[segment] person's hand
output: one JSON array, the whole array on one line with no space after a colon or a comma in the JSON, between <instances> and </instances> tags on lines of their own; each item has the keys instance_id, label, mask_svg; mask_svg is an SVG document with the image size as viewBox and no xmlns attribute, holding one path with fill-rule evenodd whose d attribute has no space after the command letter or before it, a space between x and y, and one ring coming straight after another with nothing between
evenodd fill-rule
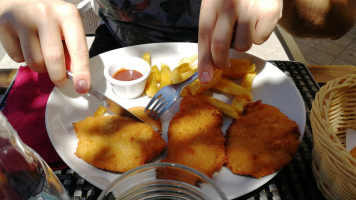
<instances>
[{"instance_id":1,"label":"person's hand","mask_svg":"<svg viewBox=\"0 0 356 200\"><path fill-rule=\"evenodd\" d=\"M200 12L198 46L198 53L199 59L198 63L199 69L199 78L202 83L209 83L213 75L213 67L222 68L230 67L229 66L228 58L231 45L238 51L246 51L250 49L253 44L261 44L267 40L274 29L278 21L282 16L283 0L202 0Z\"/></svg>"},{"instance_id":2,"label":"person's hand","mask_svg":"<svg viewBox=\"0 0 356 200\"><path fill-rule=\"evenodd\" d=\"M72 70L74 78L74 85L77 92L84 93L88 91L90 86L89 57L85 34L80 15L78 11L74 5L58 0L0 0L0 40L4 48L10 57L17 62L25 62L33 70L37 72L48 72L53 83L58 86L64 85L67 80L66 73L66 69Z\"/></svg>"}]
</instances>

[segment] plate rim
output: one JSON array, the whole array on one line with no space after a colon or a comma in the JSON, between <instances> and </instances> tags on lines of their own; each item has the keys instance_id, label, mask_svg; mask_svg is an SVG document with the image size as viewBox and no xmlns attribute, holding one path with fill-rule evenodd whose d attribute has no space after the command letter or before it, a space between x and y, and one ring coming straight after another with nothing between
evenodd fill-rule
<instances>
[{"instance_id":1,"label":"plate rim","mask_svg":"<svg viewBox=\"0 0 356 200\"><path fill-rule=\"evenodd\" d=\"M65 163L79 175L93 185L103 190L108 186L103 187L97 184L97 182L81 172L80 169L78 172L78 167L72 165L72 164L67 158L62 156L58 151L54 144L57 143L53 139L53 137L49 130L52 128L49 127L48 114L50 105L49 104L50 100L53 99L56 91L60 89L56 88L58 87L54 87L50 94L46 105L45 118L46 129L51 142L55 149L57 153ZM284 74L290 82L292 87L297 91L297 95L301 101L303 106L301 114L302 114L301 118L302 122L302 127L299 127L301 135L300 140L302 141L304 135L306 123L306 112L304 104L304 101L300 92L293 82L288 77L285 73L276 66L254 55L247 53L240 52L236 52L236 53L247 56L271 65ZM166 43L155 43L143 44L115 49L98 55L89 59L91 60L93 59L104 58L115 52L120 51L124 51L127 49L139 48L142 46L146 47L152 45L160 45L167 46L174 45L172 46L179 45L197 45L196 43L184 42L168 42ZM259 184L255 184L250 190L241 193L237 193L237 195L227 195L229 199L236 198L242 196L251 192L257 189L265 184L278 174L276 171L275 173L265 176L267 180L260 181ZM118 173L115 179L120 176Z\"/></svg>"}]
</instances>

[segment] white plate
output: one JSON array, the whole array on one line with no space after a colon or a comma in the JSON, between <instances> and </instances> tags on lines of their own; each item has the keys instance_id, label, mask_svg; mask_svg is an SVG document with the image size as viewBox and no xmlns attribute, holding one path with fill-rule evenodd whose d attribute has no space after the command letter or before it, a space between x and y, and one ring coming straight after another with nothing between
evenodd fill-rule
<instances>
[{"instance_id":1,"label":"white plate","mask_svg":"<svg viewBox=\"0 0 356 200\"><path fill-rule=\"evenodd\" d=\"M93 114L99 105L98 101L93 97L86 95L78 95L73 88L72 83L69 82L65 87L59 88L55 87L49 97L46 110L46 125L49 136L53 145L57 152L66 164L86 180L101 189L105 188L116 178L121 175L118 173L114 173L96 168L85 162L74 155L77 145L77 140L76 135L73 129L72 123L81 120ZM253 82L253 100L262 100L262 102L278 107L281 111L298 124L301 132L301 139L304 133L306 114L303 100L298 90L285 74L273 65L249 54L230 51L230 58L240 58L249 59L256 64L257 75ZM118 49L100 55L90 59L90 62L93 86L111 97L115 97L109 85L104 78L103 71L104 66L108 65L115 60L125 59L126 55L141 57L146 52L151 51L152 63L160 66L160 63L168 64L171 68L175 68L179 60L184 57L197 53L197 44L193 43L160 43L158 44L147 44ZM258 188L274 177L276 173L257 179L251 177L235 175L230 172L225 166L220 171L215 173L212 177L230 199L241 196ZM145 106L150 99L144 95L133 100L117 99L124 107ZM162 117L163 135L166 140L166 133L170 119L179 110L179 105L177 102L169 112L165 113ZM224 101L230 101L230 98L220 94L214 94L214 96ZM225 132L231 120L224 119L223 131Z\"/></svg>"}]
</instances>

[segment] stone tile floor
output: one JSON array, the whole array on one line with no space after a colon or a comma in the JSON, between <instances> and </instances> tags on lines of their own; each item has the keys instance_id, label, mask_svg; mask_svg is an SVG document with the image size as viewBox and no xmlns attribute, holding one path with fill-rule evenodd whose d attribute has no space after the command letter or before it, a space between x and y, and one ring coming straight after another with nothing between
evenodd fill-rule
<instances>
[{"instance_id":1,"label":"stone tile floor","mask_svg":"<svg viewBox=\"0 0 356 200\"><path fill-rule=\"evenodd\" d=\"M335 40L328 40L324 39L322 40L310 39L294 38L302 53L305 59L309 65L356 65L356 24L349 32L339 39Z\"/></svg>"}]
</instances>

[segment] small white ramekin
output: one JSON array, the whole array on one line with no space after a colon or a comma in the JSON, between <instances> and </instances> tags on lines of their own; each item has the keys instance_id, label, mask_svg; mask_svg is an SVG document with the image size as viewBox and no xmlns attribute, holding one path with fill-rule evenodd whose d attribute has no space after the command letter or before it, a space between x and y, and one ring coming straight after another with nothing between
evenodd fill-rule
<instances>
[{"instance_id":1,"label":"small white ramekin","mask_svg":"<svg viewBox=\"0 0 356 200\"><path fill-rule=\"evenodd\" d=\"M105 67L104 71L104 75L106 79L111 85L113 90L118 97L128 99L135 98L139 96L143 93L149 75L151 71L151 69L149 65L146 61L141 58L137 57L133 57L127 56L128 57L123 57L113 62L109 65ZM118 71L124 69L131 70L135 70L141 73L143 76L135 80L129 81L121 81L113 78L113 75Z\"/></svg>"}]
</instances>

